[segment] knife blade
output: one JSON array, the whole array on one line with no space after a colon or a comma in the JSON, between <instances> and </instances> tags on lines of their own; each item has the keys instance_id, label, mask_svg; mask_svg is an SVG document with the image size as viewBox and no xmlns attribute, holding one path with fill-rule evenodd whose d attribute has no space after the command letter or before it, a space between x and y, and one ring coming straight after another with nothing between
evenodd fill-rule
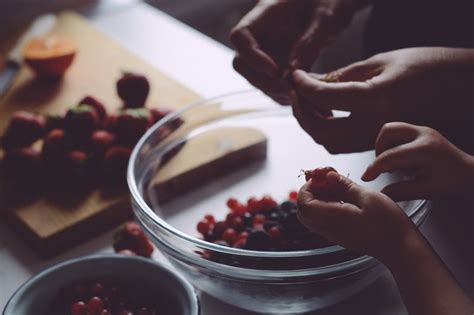
<instances>
[{"instance_id":1,"label":"knife blade","mask_svg":"<svg viewBox=\"0 0 474 315\"><path fill-rule=\"evenodd\" d=\"M2 96L10 86L20 68L22 61L22 50L25 43L34 37L41 35L50 31L56 22L56 15L48 13L40 16L35 19L30 26L21 36L7 55L7 57L4 69L0 73L0 96Z\"/></svg>"}]
</instances>

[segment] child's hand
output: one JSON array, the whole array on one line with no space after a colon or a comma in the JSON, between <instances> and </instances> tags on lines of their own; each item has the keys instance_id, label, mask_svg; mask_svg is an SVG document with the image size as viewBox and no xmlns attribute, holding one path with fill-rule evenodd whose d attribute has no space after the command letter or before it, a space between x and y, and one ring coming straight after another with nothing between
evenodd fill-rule
<instances>
[{"instance_id":1,"label":"child's hand","mask_svg":"<svg viewBox=\"0 0 474 315\"><path fill-rule=\"evenodd\" d=\"M325 201L317 199L311 190L311 180L306 183L300 190L298 194L298 216L301 222L308 228L320 234L329 240L346 248L370 255L382 260L390 260L390 256L403 247L407 239L415 234L416 228L411 221L395 202L390 199L384 194L366 189L358 185L347 178L331 171L327 176L330 189L340 201Z\"/></svg>"},{"instance_id":2,"label":"child's hand","mask_svg":"<svg viewBox=\"0 0 474 315\"><path fill-rule=\"evenodd\" d=\"M427 127L421 127L399 122L385 124L378 135L375 146L377 158L367 169L361 178L365 181L372 181L382 173L400 170L406 172L414 178L389 185L381 191L395 200L410 200L424 198L431 198L462 193L472 188L474 176L474 158L460 150L435 130Z\"/></svg>"}]
</instances>

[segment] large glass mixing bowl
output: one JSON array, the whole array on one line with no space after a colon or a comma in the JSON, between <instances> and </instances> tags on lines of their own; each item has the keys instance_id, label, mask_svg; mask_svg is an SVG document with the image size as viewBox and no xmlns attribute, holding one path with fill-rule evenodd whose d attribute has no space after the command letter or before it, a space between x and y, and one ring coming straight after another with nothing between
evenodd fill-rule
<instances>
[{"instance_id":1,"label":"large glass mixing bowl","mask_svg":"<svg viewBox=\"0 0 474 315\"><path fill-rule=\"evenodd\" d=\"M374 156L373 152L333 155L317 144L301 129L292 115L290 107L279 106L259 91L252 90L222 96L193 104L169 115L155 125L144 135L135 148L131 157L127 176L132 198L135 216L156 245L177 269L198 288L219 299L242 308L260 312L294 313L323 308L336 303L365 288L380 275L384 267L372 257L351 253L338 245L308 250L277 252L254 251L223 246L201 240L195 225L207 212L222 220L227 212L225 204L229 197L245 200L252 196L271 195L282 202L291 190L298 189L305 180L298 177L300 170L329 165L356 181ZM417 226L421 224L428 210L428 204L424 199L400 203L401 207ZM374 182L362 184L378 190L398 178L397 174L383 175ZM381 242L385 235L380 235Z\"/></svg>"}]
</instances>

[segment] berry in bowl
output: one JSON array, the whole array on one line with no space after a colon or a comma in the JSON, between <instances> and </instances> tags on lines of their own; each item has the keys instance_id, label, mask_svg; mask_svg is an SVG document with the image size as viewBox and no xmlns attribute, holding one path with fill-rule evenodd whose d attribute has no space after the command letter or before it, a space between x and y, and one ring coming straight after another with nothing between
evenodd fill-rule
<instances>
[{"instance_id":1,"label":"berry in bowl","mask_svg":"<svg viewBox=\"0 0 474 315\"><path fill-rule=\"evenodd\" d=\"M130 159L127 178L136 218L152 241L178 270L199 289L225 302L257 312L295 313L324 308L337 303L363 289L375 281L385 268L371 257L346 250L305 229L296 217L296 190L305 182L299 171L329 164L342 174L350 174L351 178L358 179L373 158L373 152L333 155L317 144L300 128L289 107L280 106L258 91L248 91L226 95L191 105L166 117L156 124L144 135L135 148ZM416 225L420 225L427 213L428 204L424 199L398 203ZM364 185L378 190L397 179L398 174L390 174ZM304 174L316 178L320 170Z\"/></svg>"},{"instance_id":2,"label":"berry in bowl","mask_svg":"<svg viewBox=\"0 0 474 315\"><path fill-rule=\"evenodd\" d=\"M200 315L198 299L191 285L179 275L146 258L117 255L95 255L70 260L49 268L34 276L20 287L9 300L2 315L32 314L45 315L128 315L132 314L145 315L175 314L184 315Z\"/></svg>"}]
</instances>

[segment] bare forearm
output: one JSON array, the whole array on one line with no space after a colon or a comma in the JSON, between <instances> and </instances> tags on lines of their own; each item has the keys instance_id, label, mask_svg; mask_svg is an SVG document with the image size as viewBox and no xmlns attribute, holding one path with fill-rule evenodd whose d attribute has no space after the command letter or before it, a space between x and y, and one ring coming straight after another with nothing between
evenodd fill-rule
<instances>
[{"instance_id":1,"label":"bare forearm","mask_svg":"<svg viewBox=\"0 0 474 315\"><path fill-rule=\"evenodd\" d=\"M471 315L474 311L474 304L465 294L441 260L434 252L426 240L418 232L414 232L413 235L408 236L403 247L396 256L382 258L383 262L387 265L396 281L405 304L408 310L410 315Z\"/></svg>"}]
</instances>

